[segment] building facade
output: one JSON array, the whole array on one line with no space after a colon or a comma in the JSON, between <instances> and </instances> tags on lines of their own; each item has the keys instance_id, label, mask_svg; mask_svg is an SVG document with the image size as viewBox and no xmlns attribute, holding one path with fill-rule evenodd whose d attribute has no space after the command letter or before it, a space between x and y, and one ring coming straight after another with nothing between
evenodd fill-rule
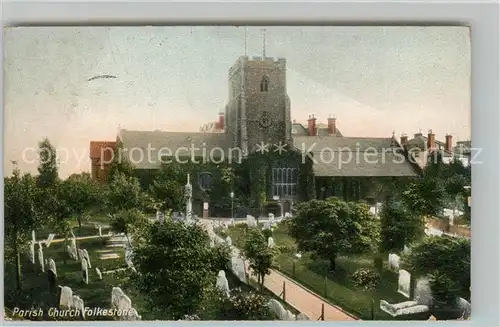
<instances>
[{"instance_id":1,"label":"building facade","mask_svg":"<svg viewBox=\"0 0 500 327\"><path fill-rule=\"evenodd\" d=\"M255 171L248 171L250 184L264 183L261 189L250 192L249 196L258 197L260 204L278 199L290 203L300 198L304 187L312 187L316 197L338 196L347 199L377 198L380 194L373 192L375 181L390 178L412 178L421 173L420 167L409 161L401 144L392 136L385 138L355 137L345 137L338 128L338 120L332 115L320 123L311 113L305 125L291 120L291 105L286 86L286 59L240 57L228 72L228 100L224 114L220 114L216 123L204 125L199 132L134 131L121 129L117 138L125 150L140 149L149 156L138 157L129 151L128 157L137 170L152 171L160 169L167 159L197 160L205 158L209 161L229 164L240 163L259 154L268 154L268 159L260 159L259 180ZM198 188L207 188L211 178L201 178ZM303 172L311 165L312 179ZM371 151L369 160L366 151Z\"/></svg>"}]
</instances>

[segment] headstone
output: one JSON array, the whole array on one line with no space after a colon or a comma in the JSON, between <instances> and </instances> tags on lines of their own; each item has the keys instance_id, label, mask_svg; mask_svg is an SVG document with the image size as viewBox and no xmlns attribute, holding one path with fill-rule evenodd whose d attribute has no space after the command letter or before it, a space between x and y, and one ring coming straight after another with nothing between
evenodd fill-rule
<instances>
[{"instance_id":1,"label":"headstone","mask_svg":"<svg viewBox=\"0 0 500 327\"><path fill-rule=\"evenodd\" d=\"M96 267L95 269L97 274L99 278L99 280L102 280L102 274L99 268Z\"/></svg>"},{"instance_id":2,"label":"headstone","mask_svg":"<svg viewBox=\"0 0 500 327\"><path fill-rule=\"evenodd\" d=\"M389 269L393 271L397 271L399 270L400 262L400 258L398 255L391 253L389 255L388 261Z\"/></svg>"},{"instance_id":3,"label":"headstone","mask_svg":"<svg viewBox=\"0 0 500 327\"><path fill-rule=\"evenodd\" d=\"M271 228L271 222L269 221L265 221L263 224L263 228L261 229L266 230L270 230Z\"/></svg>"},{"instance_id":4,"label":"headstone","mask_svg":"<svg viewBox=\"0 0 500 327\"><path fill-rule=\"evenodd\" d=\"M98 227L99 237L102 237L102 227L100 226Z\"/></svg>"},{"instance_id":5,"label":"headstone","mask_svg":"<svg viewBox=\"0 0 500 327\"><path fill-rule=\"evenodd\" d=\"M229 299L230 293L229 285L224 271L222 270L220 270L216 281L216 285L218 289L220 289Z\"/></svg>"},{"instance_id":6,"label":"headstone","mask_svg":"<svg viewBox=\"0 0 500 327\"><path fill-rule=\"evenodd\" d=\"M410 297L410 293L411 275L408 271L404 270L399 270L398 287L398 292L408 298Z\"/></svg>"},{"instance_id":7,"label":"headstone","mask_svg":"<svg viewBox=\"0 0 500 327\"><path fill-rule=\"evenodd\" d=\"M273 213L269 213L268 215L269 221L271 224L275 222L275 217Z\"/></svg>"},{"instance_id":8,"label":"headstone","mask_svg":"<svg viewBox=\"0 0 500 327\"><path fill-rule=\"evenodd\" d=\"M257 227L257 225L256 221L254 217L250 215L247 215L247 223L248 227Z\"/></svg>"},{"instance_id":9,"label":"headstone","mask_svg":"<svg viewBox=\"0 0 500 327\"><path fill-rule=\"evenodd\" d=\"M268 303L268 306L272 312L276 315L279 320L286 320L287 318L287 313L283 306L280 302L275 299L271 299Z\"/></svg>"},{"instance_id":10,"label":"headstone","mask_svg":"<svg viewBox=\"0 0 500 327\"><path fill-rule=\"evenodd\" d=\"M424 277L420 277L422 278L417 279L415 286L414 295L415 301L416 301L420 304L430 306L432 305L432 299L433 301L432 293L429 282L429 279Z\"/></svg>"},{"instance_id":11,"label":"headstone","mask_svg":"<svg viewBox=\"0 0 500 327\"><path fill-rule=\"evenodd\" d=\"M111 299L111 305L112 309L121 310L122 312L125 311L130 311L132 308L132 304L130 298L118 287L114 287L112 288ZM129 317L125 316L120 318L122 319L121 320L127 319L131 319Z\"/></svg>"},{"instance_id":12,"label":"headstone","mask_svg":"<svg viewBox=\"0 0 500 327\"><path fill-rule=\"evenodd\" d=\"M44 262L43 251L41 246L39 244L38 253L38 257L41 270L43 272L45 271Z\"/></svg>"},{"instance_id":13,"label":"headstone","mask_svg":"<svg viewBox=\"0 0 500 327\"><path fill-rule=\"evenodd\" d=\"M300 313L296 316L296 320L301 321L310 320L310 318L306 315L304 313Z\"/></svg>"},{"instance_id":14,"label":"headstone","mask_svg":"<svg viewBox=\"0 0 500 327\"><path fill-rule=\"evenodd\" d=\"M83 256L86 260L89 268L92 268L90 258L87 250L85 249L82 251L83 255Z\"/></svg>"},{"instance_id":15,"label":"headstone","mask_svg":"<svg viewBox=\"0 0 500 327\"><path fill-rule=\"evenodd\" d=\"M232 240L230 236L227 236L225 240L225 241L228 246L232 246Z\"/></svg>"},{"instance_id":16,"label":"headstone","mask_svg":"<svg viewBox=\"0 0 500 327\"><path fill-rule=\"evenodd\" d=\"M83 258L81 262L82 275L82 279L85 284L88 284L89 280L88 282L89 275L88 277L88 266L87 262L85 258Z\"/></svg>"},{"instance_id":17,"label":"headstone","mask_svg":"<svg viewBox=\"0 0 500 327\"><path fill-rule=\"evenodd\" d=\"M286 319L284 320L289 321L294 321L296 320L296 316L291 312L292 311L286 310Z\"/></svg>"},{"instance_id":18,"label":"headstone","mask_svg":"<svg viewBox=\"0 0 500 327\"><path fill-rule=\"evenodd\" d=\"M231 218L230 221L230 226L234 226L235 225L235 221L234 218Z\"/></svg>"},{"instance_id":19,"label":"headstone","mask_svg":"<svg viewBox=\"0 0 500 327\"><path fill-rule=\"evenodd\" d=\"M471 304L466 300L460 297L457 302L458 302L457 305L462 311L462 318L463 320L467 320L471 315Z\"/></svg>"},{"instance_id":20,"label":"headstone","mask_svg":"<svg viewBox=\"0 0 500 327\"><path fill-rule=\"evenodd\" d=\"M49 289L50 293L53 294L56 292L57 278L56 274L51 270L48 270L47 273Z\"/></svg>"},{"instance_id":21,"label":"headstone","mask_svg":"<svg viewBox=\"0 0 500 327\"><path fill-rule=\"evenodd\" d=\"M62 308L69 309L73 307L73 292L71 288L66 286L62 287L61 288L61 292L59 304L60 308Z\"/></svg>"},{"instance_id":22,"label":"headstone","mask_svg":"<svg viewBox=\"0 0 500 327\"><path fill-rule=\"evenodd\" d=\"M133 255L133 251L131 247L127 247L125 253L125 261L127 265L129 268L133 268L133 263L132 259Z\"/></svg>"},{"instance_id":23,"label":"headstone","mask_svg":"<svg viewBox=\"0 0 500 327\"><path fill-rule=\"evenodd\" d=\"M410 252L410 250L408 246L406 245L404 245L403 254L409 254Z\"/></svg>"},{"instance_id":24,"label":"headstone","mask_svg":"<svg viewBox=\"0 0 500 327\"><path fill-rule=\"evenodd\" d=\"M78 250L76 244L76 239L74 236L71 240L71 244L70 246L72 255L75 260L79 260L78 254Z\"/></svg>"},{"instance_id":25,"label":"headstone","mask_svg":"<svg viewBox=\"0 0 500 327\"><path fill-rule=\"evenodd\" d=\"M48 269L49 271L52 270L56 277L57 275L57 270L55 261L51 258L50 258L48 262Z\"/></svg>"},{"instance_id":26,"label":"headstone","mask_svg":"<svg viewBox=\"0 0 500 327\"><path fill-rule=\"evenodd\" d=\"M236 275L238 279L244 283L247 283L246 273L245 268L245 264L242 258L241 257L233 256L231 259L231 268L232 272Z\"/></svg>"},{"instance_id":27,"label":"headstone","mask_svg":"<svg viewBox=\"0 0 500 327\"><path fill-rule=\"evenodd\" d=\"M269 237L268 240L268 246L269 248L273 248L274 246L274 239L271 237Z\"/></svg>"},{"instance_id":28,"label":"headstone","mask_svg":"<svg viewBox=\"0 0 500 327\"><path fill-rule=\"evenodd\" d=\"M290 212L286 212L284 217L287 218L292 218L292 214Z\"/></svg>"},{"instance_id":29,"label":"headstone","mask_svg":"<svg viewBox=\"0 0 500 327\"><path fill-rule=\"evenodd\" d=\"M78 257L81 259L79 260L84 259L85 259L85 257L84 253L82 249L77 249L78 255Z\"/></svg>"},{"instance_id":30,"label":"headstone","mask_svg":"<svg viewBox=\"0 0 500 327\"><path fill-rule=\"evenodd\" d=\"M30 242L29 246L30 246L29 252L30 258L30 262L31 260L32 264L33 264L37 263L35 261L35 244L34 242Z\"/></svg>"},{"instance_id":31,"label":"headstone","mask_svg":"<svg viewBox=\"0 0 500 327\"><path fill-rule=\"evenodd\" d=\"M53 240L55 236L55 234L49 234L49 235L46 241L46 247L48 248Z\"/></svg>"},{"instance_id":32,"label":"headstone","mask_svg":"<svg viewBox=\"0 0 500 327\"><path fill-rule=\"evenodd\" d=\"M83 319L85 319L85 308L83 300L78 296L77 295L73 295L73 307L81 313Z\"/></svg>"},{"instance_id":33,"label":"headstone","mask_svg":"<svg viewBox=\"0 0 500 327\"><path fill-rule=\"evenodd\" d=\"M32 242L35 243L36 243L36 237L35 232L36 231L32 230Z\"/></svg>"}]
</instances>

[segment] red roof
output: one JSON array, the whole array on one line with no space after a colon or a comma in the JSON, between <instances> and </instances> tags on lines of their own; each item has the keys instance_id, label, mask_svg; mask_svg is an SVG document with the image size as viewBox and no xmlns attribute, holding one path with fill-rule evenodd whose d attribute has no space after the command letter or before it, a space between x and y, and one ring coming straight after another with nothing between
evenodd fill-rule
<instances>
[{"instance_id":1,"label":"red roof","mask_svg":"<svg viewBox=\"0 0 500 327\"><path fill-rule=\"evenodd\" d=\"M112 158L112 153L111 149L115 150L114 149L116 145L116 141L91 141L90 144L90 158L93 159L100 159L108 161ZM103 154L105 158L101 158L101 154Z\"/></svg>"}]
</instances>

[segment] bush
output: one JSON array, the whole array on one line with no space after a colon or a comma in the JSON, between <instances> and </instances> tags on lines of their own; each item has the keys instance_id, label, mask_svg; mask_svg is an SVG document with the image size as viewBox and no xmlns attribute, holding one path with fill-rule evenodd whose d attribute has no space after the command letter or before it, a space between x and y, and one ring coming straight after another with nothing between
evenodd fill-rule
<instances>
[{"instance_id":1,"label":"bush","mask_svg":"<svg viewBox=\"0 0 500 327\"><path fill-rule=\"evenodd\" d=\"M352 274L351 278L355 286L362 289L371 290L376 288L380 280L380 274L372 269L366 268L359 268Z\"/></svg>"}]
</instances>

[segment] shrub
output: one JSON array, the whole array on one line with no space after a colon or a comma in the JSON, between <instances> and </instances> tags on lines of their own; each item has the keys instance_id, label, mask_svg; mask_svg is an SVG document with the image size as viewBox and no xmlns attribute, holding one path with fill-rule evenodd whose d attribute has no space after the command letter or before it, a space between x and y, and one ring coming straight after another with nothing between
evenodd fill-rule
<instances>
[{"instance_id":1,"label":"shrub","mask_svg":"<svg viewBox=\"0 0 500 327\"><path fill-rule=\"evenodd\" d=\"M366 268L359 268L352 274L351 278L355 286L367 290L371 290L376 288L380 280L380 274L372 269Z\"/></svg>"}]
</instances>

